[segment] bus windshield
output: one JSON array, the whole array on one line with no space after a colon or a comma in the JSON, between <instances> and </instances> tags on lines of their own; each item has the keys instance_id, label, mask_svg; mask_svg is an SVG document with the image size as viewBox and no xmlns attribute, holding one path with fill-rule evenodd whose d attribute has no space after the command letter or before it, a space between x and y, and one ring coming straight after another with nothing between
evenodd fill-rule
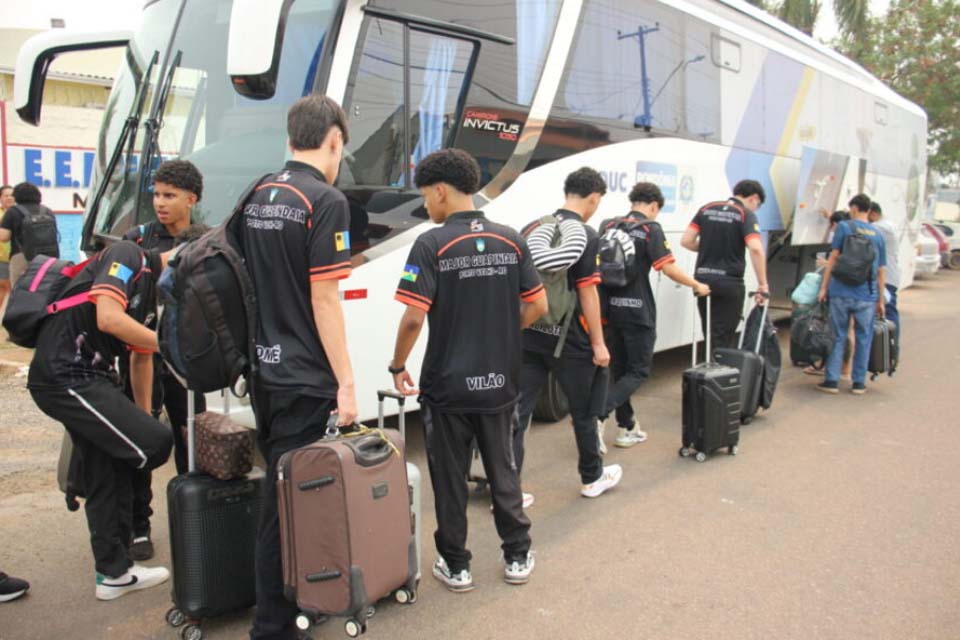
<instances>
[{"instance_id":1,"label":"bus windshield","mask_svg":"<svg viewBox=\"0 0 960 640\"><path fill-rule=\"evenodd\" d=\"M269 100L253 100L237 94L226 71L229 24L233 0L160 0L145 8L142 26L131 43L128 63L117 80L101 129L98 170L105 173L125 120L131 116L140 117L139 127L129 136L119 161L113 166L98 205L93 197L87 215L97 216L92 228L95 235L118 238L130 227L153 219L151 180L141 180L141 171L153 171L161 160L180 158L193 162L205 177L202 198L194 210L194 221L213 225L225 219L249 181L282 165L286 154L285 114L289 104L314 90L325 38L340 0L297 0L291 7L285 32L275 95ZM162 62L169 41L169 66L157 64L144 79L151 51L160 50ZM155 145L144 145L152 109L157 109ZM135 97L142 83L150 94L137 114ZM145 163L139 156L145 148L152 152ZM140 61L136 69L129 64L131 56ZM161 96L159 84L170 87Z\"/></svg>"}]
</instances>

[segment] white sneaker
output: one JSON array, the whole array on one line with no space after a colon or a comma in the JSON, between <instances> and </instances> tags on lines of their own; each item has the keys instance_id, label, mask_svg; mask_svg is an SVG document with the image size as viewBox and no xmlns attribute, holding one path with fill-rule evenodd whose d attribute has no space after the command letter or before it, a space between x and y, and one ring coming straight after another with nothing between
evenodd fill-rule
<instances>
[{"instance_id":1,"label":"white sneaker","mask_svg":"<svg viewBox=\"0 0 960 640\"><path fill-rule=\"evenodd\" d=\"M615 446L622 448L628 448L647 440L647 433L639 429L634 425L633 429L619 428L618 436L615 442Z\"/></svg>"},{"instance_id":2,"label":"white sneaker","mask_svg":"<svg viewBox=\"0 0 960 640\"><path fill-rule=\"evenodd\" d=\"M163 567L149 567L133 564L124 575L117 578L110 578L98 573L96 580L96 599L101 600L112 600L132 592L160 585L168 580L170 575L169 571Z\"/></svg>"},{"instance_id":3,"label":"white sneaker","mask_svg":"<svg viewBox=\"0 0 960 640\"><path fill-rule=\"evenodd\" d=\"M507 561L505 565L504 576L505 582L512 585L521 585L527 583L534 568L535 562L532 552L528 551L525 558L521 561L519 560Z\"/></svg>"},{"instance_id":4,"label":"white sneaker","mask_svg":"<svg viewBox=\"0 0 960 640\"><path fill-rule=\"evenodd\" d=\"M456 573L451 572L444 558L439 557L433 566L432 572L434 577L440 581L452 592L460 593L473 590L474 586L471 573L468 569L464 569Z\"/></svg>"},{"instance_id":5,"label":"white sneaker","mask_svg":"<svg viewBox=\"0 0 960 640\"><path fill-rule=\"evenodd\" d=\"M623 473L621 466L617 464L604 466L602 476L595 481L586 485L582 485L581 492L581 496L592 498L597 497L618 484L622 478Z\"/></svg>"},{"instance_id":6,"label":"white sneaker","mask_svg":"<svg viewBox=\"0 0 960 640\"><path fill-rule=\"evenodd\" d=\"M598 448L601 455L605 455L607 452L607 447L604 441L605 424L605 420L597 419Z\"/></svg>"}]
</instances>

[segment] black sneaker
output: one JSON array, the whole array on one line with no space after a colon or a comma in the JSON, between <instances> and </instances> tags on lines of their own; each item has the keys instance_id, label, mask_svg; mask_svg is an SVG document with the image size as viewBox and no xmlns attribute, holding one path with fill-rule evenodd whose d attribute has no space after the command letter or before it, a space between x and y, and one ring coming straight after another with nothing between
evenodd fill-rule
<instances>
[{"instance_id":1,"label":"black sneaker","mask_svg":"<svg viewBox=\"0 0 960 640\"><path fill-rule=\"evenodd\" d=\"M817 389L821 391L826 393L837 394L839 391L838 381L824 381L816 386Z\"/></svg>"},{"instance_id":2,"label":"black sneaker","mask_svg":"<svg viewBox=\"0 0 960 640\"><path fill-rule=\"evenodd\" d=\"M860 383L854 382L851 389L851 393L855 395L863 395L867 392L866 388L865 383Z\"/></svg>"},{"instance_id":3,"label":"black sneaker","mask_svg":"<svg viewBox=\"0 0 960 640\"><path fill-rule=\"evenodd\" d=\"M152 559L154 556L154 547L149 536L142 536L134 538L129 548L130 558L136 562L140 562Z\"/></svg>"},{"instance_id":4,"label":"black sneaker","mask_svg":"<svg viewBox=\"0 0 960 640\"><path fill-rule=\"evenodd\" d=\"M14 600L24 595L29 590L30 584L24 580L10 576L4 573L0 572L0 602L6 602Z\"/></svg>"},{"instance_id":5,"label":"black sneaker","mask_svg":"<svg viewBox=\"0 0 960 640\"><path fill-rule=\"evenodd\" d=\"M454 572L448 566L444 558L440 557L435 563L432 570L433 576L445 585L449 591L460 593L471 591L474 587L472 576L469 569L465 568Z\"/></svg>"}]
</instances>

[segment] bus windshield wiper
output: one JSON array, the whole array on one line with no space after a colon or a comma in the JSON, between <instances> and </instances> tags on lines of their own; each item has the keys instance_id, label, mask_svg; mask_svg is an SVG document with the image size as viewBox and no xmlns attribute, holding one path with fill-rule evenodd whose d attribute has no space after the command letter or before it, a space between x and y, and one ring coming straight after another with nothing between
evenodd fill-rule
<instances>
[{"instance_id":1,"label":"bus windshield wiper","mask_svg":"<svg viewBox=\"0 0 960 640\"><path fill-rule=\"evenodd\" d=\"M155 50L144 72L140 77L140 82L134 98L134 104L125 120L117 141L103 174L101 182L92 202L82 233L82 237L93 239L92 228L95 223L100 202L123 153L124 147L128 147L123 169L123 176L127 172L135 143L136 135L140 120L140 115L146 101L147 89L150 83L150 76L159 59L159 51ZM132 56L128 50L127 56Z\"/></svg>"},{"instance_id":2,"label":"bus windshield wiper","mask_svg":"<svg viewBox=\"0 0 960 640\"><path fill-rule=\"evenodd\" d=\"M158 97L154 104L152 116L143 122L146 130L143 148L141 152L139 187L136 192L135 215L140 211L143 193L148 183L153 156L158 147L159 133L163 125L163 115L172 86L175 73L180 66L183 54L182 50L178 50L167 69L164 77L159 87Z\"/></svg>"}]
</instances>

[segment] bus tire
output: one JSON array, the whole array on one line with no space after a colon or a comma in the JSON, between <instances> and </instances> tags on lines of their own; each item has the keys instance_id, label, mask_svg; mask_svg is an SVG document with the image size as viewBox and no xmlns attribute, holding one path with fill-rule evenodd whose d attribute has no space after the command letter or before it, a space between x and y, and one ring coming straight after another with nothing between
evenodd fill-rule
<instances>
[{"instance_id":1,"label":"bus tire","mask_svg":"<svg viewBox=\"0 0 960 640\"><path fill-rule=\"evenodd\" d=\"M569 413L569 403L558 382L553 372L548 373L547 381L534 409L533 419L542 422L556 422L566 417Z\"/></svg>"},{"instance_id":2,"label":"bus tire","mask_svg":"<svg viewBox=\"0 0 960 640\"><path fill-rule=\"evenodd\" d=\"M960 250L952 250L950 254L949 259L948 265L950 269L955 270L960 270Z\"/></svg>"}]
</instances>

